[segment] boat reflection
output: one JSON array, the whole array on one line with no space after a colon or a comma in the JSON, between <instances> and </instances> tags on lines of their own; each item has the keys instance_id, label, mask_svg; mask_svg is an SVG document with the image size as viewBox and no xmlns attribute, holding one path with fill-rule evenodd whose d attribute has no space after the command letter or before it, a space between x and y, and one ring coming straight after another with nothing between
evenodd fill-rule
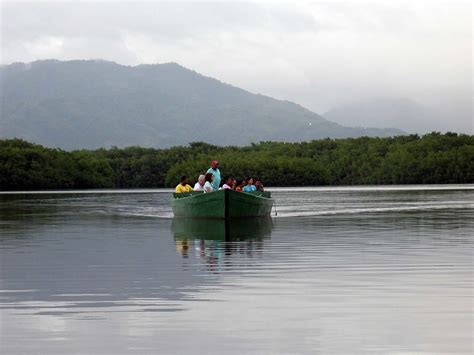
<instances>
[{"instance_id":1,"label":"boat reflection","mask_svg":"<svg viewBox=\"0 0 474 355\"><path fill-rule=\"evenodd\" d=\"M273 225L272 218L251 218L231 220L187 219L181 219L175 218L172 223L172 228L177 252L184 258L188 258L192 255L203 260L210 269L215 271L220 269L223 260L227 260L233 255L243 255L250 257L261 254L263 250L264 240L270 238Z\"/></svg>"}]
</instances>

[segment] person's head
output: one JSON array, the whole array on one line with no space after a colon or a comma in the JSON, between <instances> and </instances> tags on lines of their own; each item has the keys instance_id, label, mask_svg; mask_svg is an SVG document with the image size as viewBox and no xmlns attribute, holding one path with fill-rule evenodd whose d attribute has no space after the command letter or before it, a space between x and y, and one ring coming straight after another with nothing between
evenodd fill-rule
<instances>
[{"instance_id":1,"label":"person's head","mask_svg":"<svg viewBox=\"0 0 474 355\"><path fill-rule=\"evenodd\" d=\"M236 182L236 187L240 187L239 186L241 187L245 185L245 180L243 179L237 179Z\"/></svg>"},{"instance_id":2,"label":"person's head","mask_svg":"<svg viewBox=\"0 0 474 355\"><path fill-rule=\"evenodd\" d=\"M253 178L252 177L248 177L247 181L247 185L253 185Z\"/></svg>"},{"instance_id":3,"label":"person's head","mask_svg":"<svg viewBox=\"0 0 474 355\"><path fill-rule=\"evenodd\" d=\"M233 178L231 177L227 177L224 179L224 183L228 185L228 186L232 186Z\"/></svg>"},{"instance_id":4,"label":"person's head","mask_svg":"<svg viewBox=\"0 0 474 355\"><path fill-rule=\"evenodd\" d=\"M217 169L219 164L217 160L212 160L211 163L211 168L215 170L216 169Z\"/></svg>"},{"instance_id":5,"label":"person's head","mask_svg":"<svg viewBox=\"0 0 474 355\"><path fill-rule=\"evenodd\" d=\"M215 176L211 173L206 173L205 177L205 181L208 182L212 182L214 177Z\"/></svg>"},{"instance_id":6,"label":"person's head","mask_svg":"<svg viewBox=\"0 0 474 355\"><path fill-rule=\"evenodd\" d=\"M257 179L255 181L255 185L257 188L263 186L261 182L261 180Z\"/></svg>"},{"instance_id":7,"label":"person's head","mask_svg":"<svg viewBox=\"0 0 474 355\"><path fill-rule=\"evenodd\" d=\"M205 181L205 175L201 175L203 174L199 175L198 181L200 185L204 185Z\"/></svg>"},{"instance_id":8,"label":"person's head","mask_svg":"<svg viewBox=\"0 0 474 355\"><path fill-rule=\"evenodd\" d=\"M186 186L184 185L188 184L188 180L186 176L184 174L182 177L181 175L180 181L181 185Z\"/></svg>"}]
</instances>

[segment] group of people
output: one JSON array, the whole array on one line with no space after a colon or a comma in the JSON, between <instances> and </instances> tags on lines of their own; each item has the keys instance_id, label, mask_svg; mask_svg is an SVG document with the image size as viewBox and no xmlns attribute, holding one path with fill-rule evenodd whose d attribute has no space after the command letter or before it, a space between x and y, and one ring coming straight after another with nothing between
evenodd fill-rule
<instances>
[{"instance_id":1,"label":"group of people","mask_svg":"<svg viewBox=\"0 0 474 355\"><path fill-rule=\"evenodd\" d=\"M221 174L219 168L218 169L219 164L217 160L211 161L211 166L204 175L200 175L193 189L190 185L187 176L182 176L179 183L176 187L175 191L178 193L196 191L203 191L207 193L223 189L230 189L241 192L265 191L262 182L258 179L254 180L251 176L246 179L235 179L232 177L228 176L223 179L221 184Z\"/></svg>"}]
</instances>

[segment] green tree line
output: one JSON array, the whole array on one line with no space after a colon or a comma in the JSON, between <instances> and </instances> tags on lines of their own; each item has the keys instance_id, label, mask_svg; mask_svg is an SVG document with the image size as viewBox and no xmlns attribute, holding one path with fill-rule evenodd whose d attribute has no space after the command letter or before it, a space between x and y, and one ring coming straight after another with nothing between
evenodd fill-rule
<instances>
[{"instance_id":1,"label":"green tree line","mask_svg":"<svg viewBox=\"0 0 474 355\"><path fill-rule=\"evenodd\" d=\"M211 158L219 160L222 175L229 175L236 178L250 176L259 177L266 186L352 185L367 184L413 184L474 183L474 136L454 133L441 134L434 132L423 136L413 135L384 138L368 138L326 139L300 143L262 142L243 147L230 146L222 147L200 142L191 143L187 146L179 146L166 149L157 149L136 147L67 151L45 147L18 139L0 140L0 189L4 191L13 190L114 188L146 188L171 187L177 184L181 175L186 175L193 181L208 169Z\"/></svg>"}]
</instances>

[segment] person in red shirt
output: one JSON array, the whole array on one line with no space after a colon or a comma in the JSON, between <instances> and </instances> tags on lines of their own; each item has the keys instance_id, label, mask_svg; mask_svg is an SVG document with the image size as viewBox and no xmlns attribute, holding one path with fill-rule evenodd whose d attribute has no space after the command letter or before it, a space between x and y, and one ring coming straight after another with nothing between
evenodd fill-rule
<instances>
[{"instance_id":1,"label":"person in red shirt","mask_svg":"<svg viewBox=\"0 0 474 355\"><path fill-rule=\"evenodd\" d=\"M244 185L245 187L245 180L241 179L238 179L236 183L235 191L242 192L243 190Z\"/></svg>"}]
</instances>

